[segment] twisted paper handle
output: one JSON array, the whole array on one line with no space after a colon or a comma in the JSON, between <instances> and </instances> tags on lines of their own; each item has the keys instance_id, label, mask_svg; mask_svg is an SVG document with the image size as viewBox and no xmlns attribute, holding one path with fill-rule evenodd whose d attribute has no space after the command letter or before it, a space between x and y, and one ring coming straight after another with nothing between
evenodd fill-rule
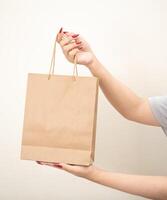
<instances>
[{"instance_id":1,"label":"twisted paper handle","mask_svg":"<svg viewBox=\"0 0 167 200\"><path fill-rule=\"evenodd\" d=\"M55 38L55 40L53 50L51 61L50 66L48 77L48 80L50 80L51 76L54 75L55 62L56 48L56 44L57 42ZM76 77L78 76L77 63L77 58L75 55L74 61L73 76L73 77L76 82Z\"/></svg>"}]
</instances>

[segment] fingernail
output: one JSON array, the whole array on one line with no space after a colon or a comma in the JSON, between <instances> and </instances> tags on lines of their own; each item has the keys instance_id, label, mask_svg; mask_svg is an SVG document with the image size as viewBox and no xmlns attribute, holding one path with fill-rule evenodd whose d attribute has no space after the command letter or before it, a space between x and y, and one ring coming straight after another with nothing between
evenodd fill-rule
<instances>
[{"instance_id":1,"label":"fingernail","mask_svg":"<svg viewBox=\"0 0 167 200\"><path fill-rule=\"evenodd\" d=\"M75 38L79 36L79 34L76 34L72 35L73 38Z\"/></svg>"},{"instance_id":2,"label":"fingernail","mask_svg":"<svg viewBox=\"0 0 167 200\"><path fill-rule=\"evenodd\" d=\"M65 31L63 33L65 34L69 32Z\"/></svg>"},{"instance_id":3,"label":"fingernail","mask_svg":"<svg viewBox=\"0 0 167 200\"><path fill-rule=\"evenodd\" d=\"M63 29L61 26L61 30L60 28L59 33L61 33Z\"/></svg>"},{"instance_id":4,"label":"fingernail","mask_svg":"<svg viewBox=\"0 0 167 200\"><path fill-rule=\"evenodd\" d=\"M53 166L60 168L62 168L62 165L58 164L56 164Z\"/></svg>"},{"instance_id":5,"label":"fingernail","mask_svg":"<svg viewBox=\"0 0 167 200\"><path fill-rule=\"evenodd\" d=\"M76 44L81 44L83 42L79 41L81 42L76 42Z\"/></svg>"},{"instance_id":6,"label":"fingernail","mask_svg":"<svg viewBox=\"0 0 167 200\"><path fill-rule=\"evenodd\" d=\"M35 161L39 164L41 164L41 162L39 161Z\"/></svg>"}]
</instances>

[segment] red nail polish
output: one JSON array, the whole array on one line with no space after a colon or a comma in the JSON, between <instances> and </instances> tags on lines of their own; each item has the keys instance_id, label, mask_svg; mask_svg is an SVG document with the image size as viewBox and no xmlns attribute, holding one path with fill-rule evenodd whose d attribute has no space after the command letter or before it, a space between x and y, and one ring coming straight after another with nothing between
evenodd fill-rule
<instances>
[{"instance_id":1,"label":"red nail polish","mask_svg":"<svg viewBox=\"0 0 167 200\"><path fill-rule=\"evenodd\" d=\"M58 168L62 168L62 165L58 164L53 165Z\"/></svg>"},{"instance_id":2,"label":"red nail polish","mask_svg":"<svg viewBox=\"0 0 167 200\"><path fill-rule=\"evenodd\" d=\"M60 28L59 33L61 33L63 29L61 26L61 30Z\"/></svg>"},{"instance_id":3,"label":"red nail polish","mask_svg":"<svg viewBox=\"0 0 167 200\"><path fill-rule=\"evenodd\" d=\"M72 35L73 38L75 38L79 36L79 34L76 34Z\"/></svg>"},{"instance_id":4,"label":"red nail polish","mask_svg":"<svg viewBox=\"0 0 167 200\"><path fill-rule=\"evenodd\" d=\"M41 164L41 162L39 161L35 161L39 164Z\"/></svg>"},{"instance_id":5,"label":"red nail polish","mask_svg":"<svg viewBox=\"0 0 167 200\"><path fill-rule=\"evenodd\" d=\"M76 42L77 45L82 43L81 40L80 42Z\"/></svg>"},{"instance_id":6,"label":"red nail polish","mask_svg":"<svg viewBox=\"0 0 167 200\"><path fill-rule=\"evenodd\" d=\"M69 32L65 31L63 33L65 34Z\"/></svg>"}]
</instances>

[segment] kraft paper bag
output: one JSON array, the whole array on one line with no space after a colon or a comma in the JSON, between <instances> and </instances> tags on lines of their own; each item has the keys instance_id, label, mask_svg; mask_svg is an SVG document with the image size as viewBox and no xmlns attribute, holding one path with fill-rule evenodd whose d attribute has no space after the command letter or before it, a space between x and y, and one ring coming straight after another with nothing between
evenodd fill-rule
<instances>
[{"instance_id":1,"label":"kraft paper bag","mask_svg":"<svg viewBox=\"0 0 167 200\"><path fill-rule=\"evenodd\" d=\"M28 77L27 90L25 108L23 131L21 151L21 159L28 160L34 160L52 162L60 162L79 165L90 165L94 161L95 149L96 121L97 111L98 87L98 78L94 77L84 77L78 76L77 72L76 59L75 60L74 71L72 76L57 75L53 75L55 60L55 48L56 42L55 42L49 75L47 74L29 74Z\"/></svg>"}]
</instances>

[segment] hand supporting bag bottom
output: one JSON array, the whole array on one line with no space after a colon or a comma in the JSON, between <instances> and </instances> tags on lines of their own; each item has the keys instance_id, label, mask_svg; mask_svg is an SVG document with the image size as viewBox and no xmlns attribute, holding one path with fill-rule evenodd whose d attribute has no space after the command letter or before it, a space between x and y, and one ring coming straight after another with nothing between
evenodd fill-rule
<instances>
[{"instance_id":1,"label":"hand supporting bag bottom","mask_svg":"<svg viewBox=\"0 0 167 200\"><path fill-rule=\"evenodd\" d=\"M79 77L77 71L76 58L75 61L73 76L54 75L55 52L56 42L55 41L53 54L49 74L29 74L28 78L26 98L24 120L21 153L21 159L28 160L35 160L51 162L60 162L79 165L90 165L94 161L95 149L96 122L97 110L98 88L98 79L95 77Z\"/></svg>"}]
</instances>

